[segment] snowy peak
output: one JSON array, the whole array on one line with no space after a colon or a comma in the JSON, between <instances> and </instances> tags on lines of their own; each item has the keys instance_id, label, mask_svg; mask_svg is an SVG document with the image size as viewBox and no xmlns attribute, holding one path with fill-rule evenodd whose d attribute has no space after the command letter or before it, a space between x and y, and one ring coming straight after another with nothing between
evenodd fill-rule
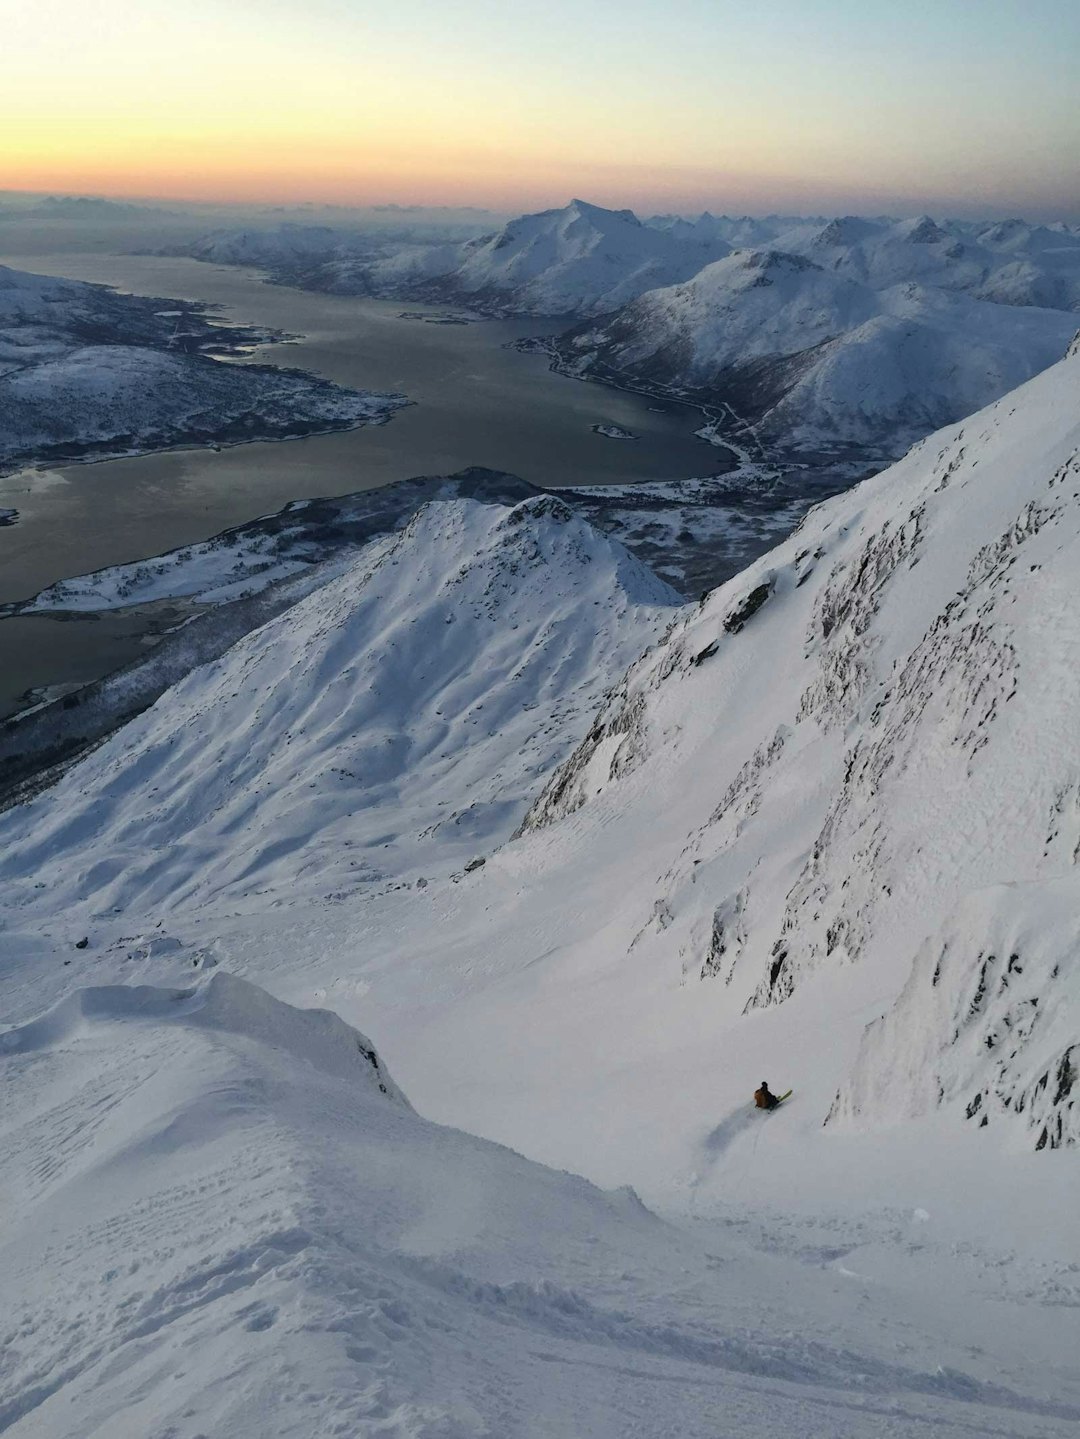
<instances>
[{"instance_id":1,"label":"snowy peak","mask_svg":"<svg viewBox=\"0 0 1080 1439\"><path fill-rule=\"evenodd\" d=\"M869 220L854 216L845 216L833 219L810 239L809 246L814 249L850 248L880 233L881 226Z\"/></svg>"},{"instance_id":2,"label":"snowy peak","mask_svg":"<svg viewBox=\"0 0 1080 1439\"><path fill-rule=\"evenodd\" d=\"M519 217L494 236L473 246L460 269L447 277L446 283L477 301L519 311L558 314L595 312L614 308L649 288L692 276L709 257L728 252L728 245L715 239L709 248L642 224L630 210L609 211L576 199L565 208Z\"/></svg>"},{"instance_id":3,"label":"snowy peak","mask_svg":"<svg viewBox=\"0 0 1080 1439\"><path fill-rule=\"evenodd\" d=\"M898 226L899 232L903 234L909 244L934 244L946 242L951 238L931 217L924 215Z\"/></svg>"},{"instance_id":4,"label":"snowy peak","mask_svg":"<svg viewBox=\"0 0 1080 1439\"><path fill-rule=\"evenodd\" d=\"M11 839L0 868L32 909L41 895L34 888L47 869L73 902L143 911L235 896L261 907L302 891L333 898L460 869L508 837L548 771L577 743L606 688L672 618L683 600L617 543L595 531L553 496L540 495L513 506L470 499L436 500L423 507L401 532L372 542L335 577L168 692L40 801L5 815ZM83 830L79 865L64 840L73 814Z\"/></svg>"}]
</instances>

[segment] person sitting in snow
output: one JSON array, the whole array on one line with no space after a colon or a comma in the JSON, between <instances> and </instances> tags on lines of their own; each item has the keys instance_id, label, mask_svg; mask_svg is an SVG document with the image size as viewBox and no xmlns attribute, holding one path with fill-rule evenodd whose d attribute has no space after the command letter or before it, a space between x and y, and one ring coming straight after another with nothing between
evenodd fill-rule
<instances>
[{"instance_id":1,"label":"person sitting in snow","mask_svg":"<svg viewBox=\"0 0 1080 1439\"><path fill-rule=\"evenodd\" d=\"M760 1088L754 1094L755 1105L761 1109L770 1110L778 1106L780 1099L771 1092L766 1081L762 1081Z\"/></svg>"}]
</instances>

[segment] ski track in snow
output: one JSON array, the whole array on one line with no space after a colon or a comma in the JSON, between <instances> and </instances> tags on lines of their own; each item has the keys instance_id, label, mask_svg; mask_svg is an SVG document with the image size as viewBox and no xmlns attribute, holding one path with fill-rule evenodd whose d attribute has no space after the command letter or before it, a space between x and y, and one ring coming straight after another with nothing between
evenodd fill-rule
<instances>
[{"instance_id":1,"label":"ski track in snow","mask_svg":"<svg viewBox=\"0 0 1080 1439\"><path fill-rule=\"evenodd\" d=\"M835 1341L863 1310L863 1298L830 1275L829 1258L807 1269L793 1301L791 1278L718 1227L681 1228L654 1217L630 1192L606 1194L574 1176L547 1171L498 1146L432 1125L412 1112L370 1042L330 1015L293 1010L229 975L216 975L192 989L118 988L75 991L51 1013L1 1037L6 1086L18 1099L4 1116L4 1144L23 1180L13 1193L20 1227L3 1242L7 1313L0 1387L0 1432L41 1436L116 1434L359 1434L403 1436L662 1433L775 1435L783 1432L968 1434L1063 1435L1080 1410L931 1359L932 1349L902 1319L877 1317L876 1354ZM810 1303L819 1321L800 1330L798 1305Z\"/></svg>"}]
</instances>

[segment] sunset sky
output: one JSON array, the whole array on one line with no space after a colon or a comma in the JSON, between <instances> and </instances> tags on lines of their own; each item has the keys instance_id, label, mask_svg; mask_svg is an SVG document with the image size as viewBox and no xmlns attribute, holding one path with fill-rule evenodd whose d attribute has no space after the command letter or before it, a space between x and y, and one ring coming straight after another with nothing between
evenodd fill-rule
<instances>
[{"instance_id":1,"label":"sunset sky","mask_svg":"<svg viewBox=\"0 0 1080 1439\"><path fill-rule=\"evenodd\" d=\"M5 60L0 102L0 188L219 200L475 204L514 210L564 202L571 195L641 209L895 209L1080 217L1080 3L1076 0L739 0L277 0L2 0Z\"/></svg>"}]
</instances>

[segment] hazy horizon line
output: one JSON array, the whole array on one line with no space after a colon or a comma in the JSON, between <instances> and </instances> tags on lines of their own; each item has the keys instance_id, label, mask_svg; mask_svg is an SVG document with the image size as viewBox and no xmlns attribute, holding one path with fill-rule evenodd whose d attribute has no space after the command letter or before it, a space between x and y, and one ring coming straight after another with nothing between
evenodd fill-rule
<instances>
[{"instance_id":1,"label":"hazy horizon line","mask_svg":"<svg viewBox=\"0 0 1080 1439\"><path fill-rule=\"evenodd\" d=\"M516 206L487 204L471 200L454 203L443 201L409 201L388 199L296 198L269 197L230 200L206 195L173 194L137 189L80 189L57 186L34 189L0 186L0 198L82 200L246 212L363 211L390 213L442 212L502 218L560 210L578 201L614 212L626 209L639 218L670 214L690 218L708 213L718 218L773 218L830 219L852 215L860 218L901 220L925 214L944 221L1017 220L1031 224L1080 223L1080 211L1069 213L1076 207L1063 207L1062 211L994 208L988 204L973 206L960 202L950 210L946 202L912 199L906 205L899 196L893 200L894 209L868 205L864 208L836 207L801 208L797 205L747 208L700 200L677 205L656 200L621 203L587 199L587 192L576 194L561 202L525 201Z\"/></svg>"}]
</instances>

